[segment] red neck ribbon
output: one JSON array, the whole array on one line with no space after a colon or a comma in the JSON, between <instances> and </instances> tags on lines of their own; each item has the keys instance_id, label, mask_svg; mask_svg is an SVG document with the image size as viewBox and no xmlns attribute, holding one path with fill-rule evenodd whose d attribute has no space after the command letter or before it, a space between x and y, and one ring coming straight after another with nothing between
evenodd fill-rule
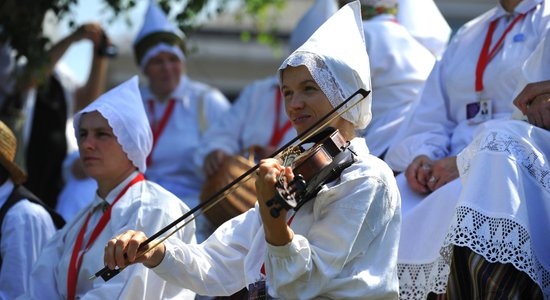
<instances>
[{"instance_id":1,"label":"red neck ribbon","mask_svg":"<svg viewBox=\"0 0 550 300\"><path fill-rule=\"evenodd\" d=\"M112 208L115 204L133 184L144 180L144 174L140 173L125 186L117 196L113 202L104 212L98 223L92 232L90 237L84 249L81 251L84 237L88 223L92 215L93 209L88 215L84 223L79 232L73 249L68 271L67 284L67 300L75 300L76 287L79 271L81 267L84 254L86 253L110 220Z\"/></svg>"},{"instance_id":2,"label":"red neck ribbon","mask_svg":"<svg viewBox=\"0 0 550 300\"><path fill-rule=\"evenodd\" d=\"M502 35L492 49L490 49L491 44L496 26L500 18L495 19L490 23L485 39L482 49L479 56L476 68L475 89L477 93L483 91L483 75L488 64L498 51L501 47L504 39L509 32L519 20L520 20L526 15L525 13L517 16L508 26L505 30Z\"/></svg>"},{"instance_id":3,"label":"red neck ribbon","mask_svg":"<svg viewBox=\"0 0 550 300\"><path fill-rule=\"evenodd\" d=\"M151 128L153 135L153 143L151 151L147 159L147 167L151 164L152 155L159 138L164 130L168 121L170 118L174 109L175 103L175 99L170 99L166 108L160 120L157 124L156 122L151 122ZM149 100L148 105L151 116L151 120L155 120L155 100Z\"/></svg>"}]
</instances>

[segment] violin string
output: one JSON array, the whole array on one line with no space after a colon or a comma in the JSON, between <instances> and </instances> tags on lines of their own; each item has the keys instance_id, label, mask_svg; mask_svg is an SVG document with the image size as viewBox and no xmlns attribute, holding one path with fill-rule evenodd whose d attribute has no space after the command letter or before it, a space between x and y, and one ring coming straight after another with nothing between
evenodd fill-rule
<instances>
[{"instance_id":1,"label":"violin string","mask_svg":"<svg viewBox=\"0 0 550 300\"><path fill-rule=\"evenodd\" d=\"M229 194L246 182L252 177L252 173L250 173L240 181L234 184L222 193L215 196L211 199L208 200L208 204L201 208L196 214L192 214L187 221L180 225L176 224L185 220L181 220L174 225L174 230L163 237L157 237L151 241L152 245L146 250L144 250L140 255L139 252L137 258L140 257L155 248L182 228L194 220L199 216L202 215L223 199ZM301 140L307 140L317 133L328 124L340 116L348 111L368 96L369 91L362 91L367 93L363 94L360 89L349 98L354 96L358 93L364 95L354 103L344 108L343 111L333 111L328 114L329 115L336 113L335 115L323 124L307 133ZM292 145L282 150L280 157L292 150L296 151L296 145ZM92 280L98 277L94 275L88 279ZM284 158L289 157L288 153ZM258 165L254 168L257 169ZM144 243L146 246L148 243Z\"/></svg>"}]
</instances>

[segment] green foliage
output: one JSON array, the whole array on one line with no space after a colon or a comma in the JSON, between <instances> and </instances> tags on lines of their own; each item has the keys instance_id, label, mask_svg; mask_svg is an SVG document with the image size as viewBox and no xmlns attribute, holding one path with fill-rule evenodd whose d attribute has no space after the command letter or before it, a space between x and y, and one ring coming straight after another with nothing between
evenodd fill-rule
<instances>
[{"instance_id":1,"label":"green foliage","mask_svg":"<svg viewBox=\"0 0 550 300\"><path fill-rule=\"evenodd\" d=\"M52 10L60 21L67 20L70 26L75 27L79 25L75 23L73 16L74 10L79 0L0 0L0 44L9 43L16 51L18 58L25 57L34 69L41 69L46 61L46 50L49 45L49 39L42 34L42 24L47 11ZM277 40L272 33L276 30L275 21L276 13L284 7L286 0L243 0L243 8L237 15L237 20L250 15L257 27L256 38L259 42L277 46ZM229 0L217 0L215 9L211 13L206 13L210 0L157 0L160 6L169 14L174 13L178 27L184 32L188 33L197 28L196 18L204 13L208 19L225 11L228 5ZM104 11L112 14L112 21L123 16L136 6L136 0L102 0L105 4ZM174 7L185 7L182 11L170 11ZM244 33L243 37L251 38L251 33Z\"/></svg>"}]
</instances>

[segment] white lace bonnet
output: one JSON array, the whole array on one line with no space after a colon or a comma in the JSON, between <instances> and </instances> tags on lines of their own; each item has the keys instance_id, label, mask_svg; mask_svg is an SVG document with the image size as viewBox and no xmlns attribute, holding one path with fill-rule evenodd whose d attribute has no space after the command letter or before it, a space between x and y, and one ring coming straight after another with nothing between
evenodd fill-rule
<instances>
[{"instance_id":1,"label":"white lace bonnet","mask_svg":"<svg viewBox=\"0 0 550 300\"><path fill-rule=\"evenodd\" d=\"M152 148L152 132L146 115L138 85L138 76L133 76L132 78L107 92L79 112L74 116L73 125L77 140L79 139L78 128L82 115L89 112L97 111L107 120L124 152L142 174L146 171L146 159Z\"/></svg>"},{"instance_id":2,"label":"white lace bonnet","mask_svg":"<svg viewBox=\"0 0 550 300\"><path fill-rule=\"evenodd\" d=\"M300 47L289 56L281 65L278 72L279 83L281 83L282 71L288 66L296 67L302 65L307 67L313 78L327 97L333 107L341 103L360 88L370 91L371 87L369 58L365 47L359 1L354 1L344 6L328 20ZM371 94L366 98L341 116L355 125L356 129L364 129L371 120Z\"/></svg>"}]
</instances>

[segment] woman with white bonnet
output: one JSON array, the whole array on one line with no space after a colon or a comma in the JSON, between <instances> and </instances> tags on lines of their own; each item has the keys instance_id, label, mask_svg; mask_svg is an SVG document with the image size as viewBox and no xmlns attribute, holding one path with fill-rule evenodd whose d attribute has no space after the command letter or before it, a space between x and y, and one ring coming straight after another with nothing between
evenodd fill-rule
<instances>
[{"instance_id":1,"label":"woman with white bonnet","mask_svg":"<svg viewBox=\"0 0 550 300\"><path fill-rule=\"evenodd\" d=\"M29 288L24 299L189 299L194 297L192 292L166 282L149 269L140 265L131 266L116 278L106 282L88 279L103 266L103 251L108 240L113 236L131 229L138 228L149 234L153 234L188 211L188 207L172 194L153 182L146 180L143 175L146 170L146 159L152 147L152 136L138 88L138 78L134 77L106 93L75 115L73 123L85 172L97 182L98 188L94 200L85 208L79 212L73 220L56 233L43 249L33 268L29 281ZM178 232L173 238L190 243L194 243L194 224L190 223L185 229Z\"/></svg>"},{"instance_id":2,"label":"woman with white bonnet","mask_svg":"<svg viewBox=\"0 0 550 300\"><path fill-rule=\"evenodd\" d=\"M294 138L296 134L284 110L284 101L276 74L254 81L245 87L226 115L210 127L203 136L201 145L195 154L196 164L202 164L207 179L203 191L207 190L220 181L220 176L227 176L226 160L232 155L247 155L248 150L252 149L251 157L255 159L249 164L256 164L259 160L267 157ZM300 46L329 18L338 10L336 0L316 0L299 21L292 32L289 41L289 53L293 52ZM239 207L228 201L222 204L233 205L228 209L221 205L213 208L208 216L213 224L221 224L227 220L230 211L235 212L247 210L254 205L255 199L253 194L251 198L240 197L241 203L251 204L244 207ZM211 189L212 194L217 190ZM203 200L207 194L203 193Z\"/></svg>"},{"instance_id":3,"label":"woman with white bonnet","mask_svg":"<svg viewBox=\"0 0 550 300\"><path fill-rule=\"evenodd\" d=\"M275 195L275 176L282 175L289 179L293 176L292 168L284 168L278 159L261 160L257 176L258 204L251 210L226 222L207 240L200 245L193 245L177 240L168 241L138 259L134 247L146 239L143 233L130 231L111 240L105 252L105 263L111 269L129 264L121 254L126 252L129 262L141 262L167 280L204 295L229 295L247 286L251 296L290 299L330 298L335 299L398 299L396 265L397 242L400 222L400 201L392 172L381 160L369 154L363 138L354 137L354 129L365 127L370 120L370 97L366 97L356 106L330 122L330 126L338 129L354 154L355 161L341 172L337 178L323 185L318 194L296 211L281 210L278 217L271 216L268 202ZM361 88L370 91L369 63L363 40L359 3L355 2L343 7L315 32L308 41L294 52L284 61L279 70L281 90L284 96L286 112L298 135Z\"/></svg>"},{"instance_id":4,"label":"woman with white bonnet","mask_svg":"<svg viewBox=\"0 0 550 300\"><path fill-rule=\"evenodd\" d=\"M184 41L181 33L169 21L167 17L155 1L151 0L144 18L143 25L134 42L134 52L136 61L143 73L147 77L148 85L140 88L147 116L153 132L153 144L151 153L147 160L148 170L146 175L148 179L157 183L176 195L191 208L199 204L200 189L204 180L201 170L202 166L194 163L193 156L200 146L201 135L215 121L223 118L229 107L229 102L218 90L189 78L185 73L185 62ZM200 242L211 232L209 222L203 217L197 219L197 237Z\"/></svg>"}]
</instances>

